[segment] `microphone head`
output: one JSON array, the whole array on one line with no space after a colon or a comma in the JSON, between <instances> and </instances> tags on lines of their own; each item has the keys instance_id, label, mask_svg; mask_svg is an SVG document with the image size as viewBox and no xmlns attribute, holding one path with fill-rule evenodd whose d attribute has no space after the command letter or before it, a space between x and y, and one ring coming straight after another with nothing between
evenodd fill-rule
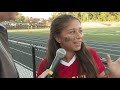
<instances>
[{"instance_id":1,"label":"microphone head","mask_svg":"<svg viewBox=\"0 0 120 90\"><path fill-rule=\"evenodd\" d=\"M60 48L56 51L56 55L60 56L58 57L65 58L63 57L67 54L66 53L65 49L61 48Z\"/></svg>"}]
</instances>

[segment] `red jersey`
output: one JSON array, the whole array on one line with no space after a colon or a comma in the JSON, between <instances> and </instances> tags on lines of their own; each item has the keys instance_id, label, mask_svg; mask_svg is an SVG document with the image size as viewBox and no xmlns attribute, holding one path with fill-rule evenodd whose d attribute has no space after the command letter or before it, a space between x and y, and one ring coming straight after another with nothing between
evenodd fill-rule
<instances>
[{"instance_id":1,"label":"red jersey","mask_svg":"<svg viewBox=\"0 0 120 90\"><path fill-rule=\"evenodd\" d=\"M77 61L76 56L74 56L70 61L69 63L62 60L61 60L59 65L57 69L57 73L60 79L61 78L77 78L78 76L79 68L80 68L78 63L78 59ZM102 61L97 53L95 49L91 48L89 48L89 50L94 59L95 62L97 66L98 72L98 74L102 73L105 69L105 67L103 63L102 62ZM46 59L45 57L45 59L40 62L42 63L40 63L38 68L37 77L45 71ZM84 74L83 76L80 77L85 78Z\"/></svg>"}]
</instances>

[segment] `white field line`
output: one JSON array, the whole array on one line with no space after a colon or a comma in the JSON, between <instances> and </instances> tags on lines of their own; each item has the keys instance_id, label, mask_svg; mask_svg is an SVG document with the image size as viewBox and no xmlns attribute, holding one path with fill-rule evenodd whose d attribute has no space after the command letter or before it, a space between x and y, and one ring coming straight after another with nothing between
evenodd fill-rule
<instances>
[{"instance_id":1,"label":"white field line","mask_svg":"<svg viewBox=\"0 0 120 90\"><path fill-rule=\"evenodd\" d=\"M97 49L106 50L107 52L107 50L111 52L111 51L115 52L119 52L120 54L120 51L118 50L114 50L103 48L101 48L91 47Z\"/></svg>"},{"instance_id":2,"label":"white field line","mask_svg":"<svg viewBox=\"0 0 120 90\"><path fill-rule=\"evenodd\" d=\"M29 40L25 38L19 39L21 38L12 38L10 37L9 39L17 40L21 40L24 41L22 40L27 41L33 42L37 43L35 42L45 44L47 43L45 42L49 40L43 40L37 39L39 40L35 39L30 40L29 38Z\"/></svg>"},{"instance_id":3,"label":"white field line","mask_svg":"<svg viewBox=\"0 0 120 90\"><path fill-rule=\"evenodd\" d=\"M112 45L119 46L120 46L119 42L118 44L116 43L109 43L99 42L95 41L97 42L93 41L95 42L91 41L85 41L86 43L91 44L99 44L104 45L104 44L108 46L108 45L111 46L111 45L114 46Z\"/></svg>"},{"instance_id":4,"label":"white field line","mask_svg":"<svg viewBox=\"0 0 120 90\"><path fill-rule=\"evenodd\" d=\"M19 52L23 53L32 57L32 54L30 54L20 50L12 48L13 47L9 47L12 49ZM37 56L35 56L36 58L41 59L43 59Z\"/></svg>"},{"instance_id":5,"label":"white field line","mask_svg":"<svg viewBox=\"0 0 120 90\"><path fill-rule=\"evenodd\" d=\"M14 59L14 62L26 68L31 71L33 71L33 69L21 63Z\"/></svg>"},{"instance_id":6,"label":"white field line","mask_svg":"<svg viewBox=\"0 0 120 90\"><path fill-rule=\"evenodd\" d=\"M106 54L107 56L108 53L101 52L97 52L97 53ZM120 55L113 54L109 54L111 55L120 57Z\"/></svg>"},{"instance_id":7,"label":"white field line","mask_svg":"<svg viewBox=\"0 0 120 90\"><path fill-rule=\"evenodd\" d=\"M34 44L32 44L26 43L13 40L7 40L10 42L17 43L18 44L30 46ZM34 47L41 48L41 49L45 49L46 51L46 47L38 46L34 45Z\"/></svg>"},{"instance_id":8,"label":"white field line","mask_svg":"<svg viewBox=\"0 0 120 90\"><path fill-rule=\"evenodd\" d=\"M11 38L16 39L14 38L19 39L24 39L29 40L27 39L38 40L43 40L47 38L34 37L30 38L29 36L27 37L23 36L25 37L18 36L20 37L16 37L10 36L8 37Z\"/></svg>"},{"instance_id":9,"label":"white field line","mask_svg":"<svg viewBox=\"0 0 120 90\"><path fill-rule=\"evenodd\" d=\"M107 48L109 47L113 49L114 48L115 48L119 49L120 47L116 47L110 46L101 45L91 44L87 44L90 45L99 46Z\"/></svg>"},{"instance_id":10,"label":"white field line","mask_svg":"<svg viewBox=\"0 0 120 90\"><path fill-rule=\"evenodd\" d=\"M24 39L18 39L19 40L29 41L34 43L34 42L36 43L37 42L37 43L47 44L45 42L42 42L43 40L39 40L38 42L37 40L27 40L25 39L25 40ZM44 41L45 41L45 40Z\"/></svg>"}]
</instances>

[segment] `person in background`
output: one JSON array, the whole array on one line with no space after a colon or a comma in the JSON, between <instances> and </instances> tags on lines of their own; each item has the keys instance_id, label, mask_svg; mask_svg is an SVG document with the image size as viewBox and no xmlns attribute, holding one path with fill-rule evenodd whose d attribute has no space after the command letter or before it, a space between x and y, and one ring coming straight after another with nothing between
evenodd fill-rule
<instances>
[{"instance_id":1,"label":"person in background","mask_svg":"<svg viewBox=\"0 0 120 90\"><path fill-rule=\"evenodd\" d=\"M0 25L0 78L19 78L19 75L14 62L12 57L8 42L8 35L6 27L1 24ZM16 18L17 12L0 12L0 22L12 20L15 20Z\"/></svg>"}]
</instances>

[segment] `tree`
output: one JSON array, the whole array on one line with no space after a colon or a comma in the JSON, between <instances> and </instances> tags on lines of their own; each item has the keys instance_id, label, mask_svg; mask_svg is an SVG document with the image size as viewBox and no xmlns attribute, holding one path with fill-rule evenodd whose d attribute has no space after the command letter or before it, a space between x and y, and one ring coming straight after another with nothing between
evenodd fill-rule
<instances>
[{"instance_id":1,"label":"tree","mask_svg":"<svg viewBox=\"0 0 120 90\"><path fill-rule=\"evenodd\" d=\"M20 13L18 13L16 18L16 22L24 22L25 20L25 16L24 16Z\"/></svg>"},{"instance_id":2,"label":"tree","mask_svg":"<svg viewBox=\"0 0 120 90\"><path fill-rule=\"evenodd\" d=\"M56 12L54 13L53 14L51 18L50 17L50 21L51 21L56 17L63 14L70 14L76 17L81 21L83 22L88 21L120 21L120 12Z\"/></svg>"}]
</instances>

